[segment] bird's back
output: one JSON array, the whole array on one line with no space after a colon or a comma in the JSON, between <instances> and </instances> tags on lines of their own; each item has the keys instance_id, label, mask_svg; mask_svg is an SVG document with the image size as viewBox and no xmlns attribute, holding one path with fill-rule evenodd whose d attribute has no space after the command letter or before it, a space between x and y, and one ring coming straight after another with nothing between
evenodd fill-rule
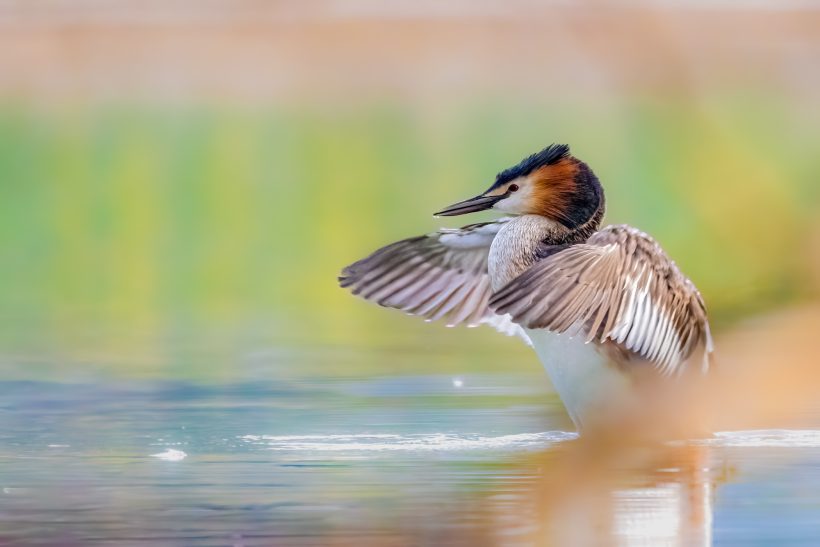
<instances>
[{"instance_id":1,"label":"bird's back","mask_svg":"<svg viewBox=\"0 0 820 547\"><path fill-rule=\"evenodd\" d=\"M584 241L571 242L549 241L550 221L524 216L510 221L498 234L490 250L489 271L495 293L490 305L500 313L510 313L514 321L522 325L562 401L579 429L613 421L635 421L631 417L639 416L673 376L689 368L688 361L702 358L696 350L699 345L706 358L712 348L702 301L696 289L650 236L628 225L608 226Z\"/></svg>"}]
</instances>

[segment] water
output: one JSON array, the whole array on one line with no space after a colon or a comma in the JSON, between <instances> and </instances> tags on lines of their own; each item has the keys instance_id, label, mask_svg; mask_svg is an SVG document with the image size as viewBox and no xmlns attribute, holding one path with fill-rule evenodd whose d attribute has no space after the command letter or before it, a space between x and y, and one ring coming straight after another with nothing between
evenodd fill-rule
<instances>
[{"instance_id":1,"label":"water","mask_svg":"<svg viewBox=\"0 0 820 547\"><path fill-rule=\"evenodd\" d=\"M724 432L711 439L636 453L591 453L576 436L541 374L308 377L210 385L189 381L7 381L0 384L0 545L404 545L675 544L692 545L815 544L820 536L820 428Z\"/></svg>"}]
</instances>

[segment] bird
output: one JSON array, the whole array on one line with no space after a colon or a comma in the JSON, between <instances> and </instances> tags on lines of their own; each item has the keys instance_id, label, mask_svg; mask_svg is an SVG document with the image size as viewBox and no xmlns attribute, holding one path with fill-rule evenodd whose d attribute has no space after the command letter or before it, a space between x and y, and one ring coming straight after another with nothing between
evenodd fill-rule
<instances>
[{"instance_id":1,"label":"bird","mask_svg":"<svg viewBox=\"0 0 820 547\"><path fill-rule=\"evenodd\" d=\"M434 214L440 218L493 209L505 215L495 220L471 224L455 229L447 228L389 244L344 268L339 277L340 286L369 301L451 326L487 324L508 335L517 335L534 349L577 430L613 427L638 415L651 415L665 391L656 386L673 386L679 377L690 374L705 375L712 365L713 343L704 301L699 291L651 236L626 224L601 226L605 211L605 193L598 178L587 164L573 156L567 144L552 144L498 174L488 189L475 197L457 202Z\"/></svg>"}]
</instances>

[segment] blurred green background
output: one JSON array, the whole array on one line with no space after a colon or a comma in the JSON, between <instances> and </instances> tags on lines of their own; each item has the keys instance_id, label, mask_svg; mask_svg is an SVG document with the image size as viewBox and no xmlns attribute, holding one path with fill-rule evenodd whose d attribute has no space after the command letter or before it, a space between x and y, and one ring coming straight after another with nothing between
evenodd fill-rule
<instances>
[{"instance_id":1,"label":"blurred green background","mask_svg":"<svg viewBox=\"0 0 820 547\"><path fill-rule=\"evenodd\" d=\"M609 223L629 223L654 235L702 291L718 331L742 319L813 298L817 294L820 247L817 75L810 71L820 40L810 32L817 13L716 10L710 14L652 3L609 8L586 2L533 14L460 12L444 17L421 8L405 18L373 7L356 20L337 15L331 5L249 4L243 10L227 7L203 23L192 11L173 16L138 10L122 20L81 2L68 19L21 6L4 12L0 70L5 69L0 106L0 342L6 373L12 377L177 377L211 381L259 377L248 356L274 351L276 361L308 374L382 374L449 370L496 371L500 356L506 370L530 370L538 364L517 342L479 330L450 330L358 301L335 285L339 269L385 243L438 228L433 210L487 188L496 173L552 142L565 142L598 173L607 191ZM658 32L635 36L628 25L636 15L654 18ZM429 349L435 360L401 359L405 347ZM581 24L572 41L555 30ZM721 36L733 24L741 47ZM588 77L597 70L611 75L602 82ZM774 71L771 67L794 66L794 72ZM803 39L800 50L782 45Z\"/></svg>"}]
</instances>

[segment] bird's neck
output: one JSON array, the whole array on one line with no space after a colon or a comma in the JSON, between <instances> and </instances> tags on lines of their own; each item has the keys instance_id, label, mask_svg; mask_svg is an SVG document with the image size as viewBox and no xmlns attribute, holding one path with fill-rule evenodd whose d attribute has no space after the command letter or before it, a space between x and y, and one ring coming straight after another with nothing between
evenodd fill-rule
<instances>
[{"instance_id":1,"label":"bird's neck","mask_svg":"<svg viewBox=\"0 0 820 547\"><path fill-rule=\"evenodd\" d=\"M599 229L605 212L605 208L602 203L589 218L575 227L567 227L558 223L553 223L554 227L545 233L541 241L542 246L567 246L585 242L590 237Z\"/></svg>"},{"instance_id":2,"label":"bird's neck","mask_svg":"<svg viewBox=\"0 0 820 547\"><path fill-rule=\"evenodd\" d=\"M497 290L527 269L536 262L568 246L584 242L597 230L603 215L602 209L587 221L577 228L569 228L557 222L540 215L523 215L514 218L504 225L494 239L489 254L489 271L493 290Z\"/></svg>"}]
</instances>

